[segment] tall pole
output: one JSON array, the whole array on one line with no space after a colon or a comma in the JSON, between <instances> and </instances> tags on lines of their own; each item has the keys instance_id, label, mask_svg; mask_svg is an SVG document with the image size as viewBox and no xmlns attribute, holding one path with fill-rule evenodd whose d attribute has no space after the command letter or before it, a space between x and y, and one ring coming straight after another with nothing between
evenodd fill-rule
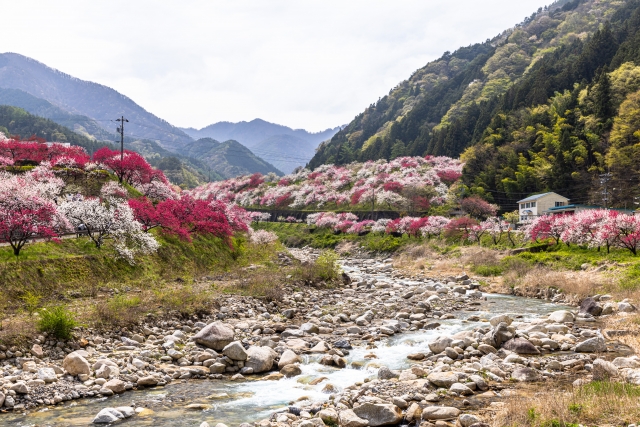
<instances>
[{"instance_id":1,"label":"tall pole","mask_svg":"<svg viewBox=\"0 0 640 427\"><path fill-rule=\"evenodd\" d=\"M123 181L123 171L124 149L124 123L129 121L122 116L118 119L115 121L120 122L120 126L117 128L117 132L121 133L120 134L121 140L121 148L120 152L121 156L120 173L119 180L121 184Z\"/></svg>"}]
</instances>

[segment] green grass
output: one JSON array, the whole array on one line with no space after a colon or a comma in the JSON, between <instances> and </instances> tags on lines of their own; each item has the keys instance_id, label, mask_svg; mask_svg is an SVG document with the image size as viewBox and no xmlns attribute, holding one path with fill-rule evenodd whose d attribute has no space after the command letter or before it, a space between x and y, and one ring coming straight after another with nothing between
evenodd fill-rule
<instances>
[{"instance_id":1,"label":"green grass","mask_svg":"<svg viewBox=\"0 0 640 427\"><path fill-rule=\"evenodd\" d=\"M502 266L495 266L481 265L473 268L473 271L481 276L487 277L492 276L498 276L503 273L504 269Z\"/></svg>"},{"instance_id":2,"label":"green grass","mask_svg":"<svg viewBox=\"0 0 640 427\"><path fill-rule=\"evenodd\" d=\"M39 311L40 318L37 323L38 329L41 332L46 332L59 339L70 339L72 336L72 329L79 325L73 314L63 306L59 305L43 309Z\"/></svg>"}]
</instances>

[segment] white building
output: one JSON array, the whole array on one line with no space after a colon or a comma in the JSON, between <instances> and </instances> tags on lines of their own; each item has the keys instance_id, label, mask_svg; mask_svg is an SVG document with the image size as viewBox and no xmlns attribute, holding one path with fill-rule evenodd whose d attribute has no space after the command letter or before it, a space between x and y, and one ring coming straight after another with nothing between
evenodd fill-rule
<instances>
[{"instance_id":1,"label":"white building","mask_svg":"<svg viewBox=\"0 0 640 427\"><path fill-rule=\"evenodd\" d=\"M569 203L569 199L553 192L534 195L518 201L520 221L530 220L547 213L550 208L565 206Z\"/></svg>"}]
</instances>

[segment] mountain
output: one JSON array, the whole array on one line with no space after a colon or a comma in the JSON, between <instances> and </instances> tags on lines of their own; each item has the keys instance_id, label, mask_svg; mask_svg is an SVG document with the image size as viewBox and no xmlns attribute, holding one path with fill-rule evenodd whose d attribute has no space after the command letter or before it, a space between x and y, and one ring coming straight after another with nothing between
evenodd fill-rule
<instances>
[{"instance_id":1,"label":"mountain","mask_svg":"<svg viewBox=\"0 0 640 427\"><path fill-rule=\"evenodd\" d=\"M76 78L47 66L33 59L14 53L0 54L0 88L19 90L39 99L47 101L64 112L62 120L69 120L68 115L81 116L69 123L74 130L78 125L88 132L96 125L101 129L90 135L99 139L103 138L102 132L112 133L118 125L111 121L123 115L130 121L125 128L126 134L135 138L155 140L166 149L176 151L183 145L192 141L192 138L176 127L148 112L129 98L106 86ZM19 105L30 109L32 107L24 104L34 101L18 93L8 94L18 98ZM51 115L60 113L42 105L36 107L46 110L38 112ZM95 122L89 128L85 126L87 118Z\"/></svg>"},{"instance_id":2,"label":"mountain","mask_svg":"<svg viewBox=\"0 0 640 427\"><path fill-rule=\"evenodd\" d=\"M437 155L460 156L465 163L462 187L455 194L477 195L499 204L503 212L516 209L518 200L534 193L555 191L571 199L572 203L593 204L611 207L633 207L640 198L640 39L640 1L563 0L537 11L522 23L491 40L448 53L417 71L406 81L393 88L389 94L370 106L328 142L320 145L309 167L327 163L345 164L352 160L388 159L404 155Z\"/></svg>"},{"instance_id":3,"label":"mountain","mask_svg":"<svg viewBox=\"0 0 640 427\"><path fill-rule=\"evenodd\" d=\"M259 157L254 155L251 151L237 141L231 140L222 143L210 138L202 138L194 142L190 143L183 147L182 151L184 155L201 160L224 178L232 178L237 176L250 174L258 172L263 174L274 173L282 176L282 172L269 163Z\"/></svg>"},{"instance_id":4,"label":"mountain","mask_svg":"<svg viewBox=\"0 0 640 427\"><path fill-rule=\"evenodd\" d=\"M428 154L457 156L482 134L491 116L490 112L481 117L480 105L497 106L502 98L546 59L558 54L563 47L585 42L602 25L630 4L633 0L610 2L591 0L560 0L534 13L523 22L487 41L459 49L453 53L447 52L440 58L415 71L410 78L400 83L387 94L368 107L328 142L321 145L309 165L314 167L327 163L345 164L355 160L389 159L404 155L421 155ZM546 100L548 96L544 87L550 82L541 82L538 94Z\"/></svg>"},{"instance_id":5,"label":"mountain","mask_svg":"<svg viewBox=\"0 0 640 427\"><path fill-rule=\"evenodd\" d=\"M272 164L277 165L279 169L286 173L290 173L296 167L306 164L313 156L315 149L320 143L329 139L338 131L339 127L316 133L312 133L301 129L294 129L259 119L255 119L249 122L244 121L236 123L226 122L219 122L198 130L193 128L181 128L184 132L194 138L211 138L219 141L236 140L256 154Z\"/></svg>"}]
</instances>

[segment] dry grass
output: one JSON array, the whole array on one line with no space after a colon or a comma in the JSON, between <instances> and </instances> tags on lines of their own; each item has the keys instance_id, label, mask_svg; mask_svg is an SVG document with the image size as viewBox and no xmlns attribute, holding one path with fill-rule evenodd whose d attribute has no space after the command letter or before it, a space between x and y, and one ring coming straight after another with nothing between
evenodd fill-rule
<instances>
[{"instance_id":1,"label":"dry grass","mask_svg":"<svg viewBox=\"0 0 640 427\"><path fill-rule=\"evenodd\" d=\"M633 386L623 383L598 381L570 390L545 390L526 397L514 397L506 401L505 409L496 415L492 425L496 427L513 427L517 426L538 427L576 427L580 424L591 426L625 426L640 420L640 387Z\"/></svg>"},{"instance_id":2,"label":"dry grass","mask_svg":"<svg viewBox=\"0 0 640 427\"><path fill-rule=\"evenodd\" d=\"M548 292L549 288L559 289L567 295L573 296L577 301L587 296L593 295L605 287L609 280L601 275L593 272L575 271L558 271L543 267L535 267L527 269L523 266L522 270L518 268L510 269L505 275L505 284L519 288L519 294L530 296L535 296L539 291Z\"/></svg>"},{"instance_id":3,"label":"dry grass","mask_svg":"<svg viewBox=\"0 0 640 427\"><path fill-rule=\"evenodd\" d=\"M634 315L614 316L608 317L605 321L603 329L608 330L626 331L629 332L622 335L617 335L613 338L630 347L634 350L636 354L640 354L640 314L632 314Z\"/></svg>"}]
</instances>

